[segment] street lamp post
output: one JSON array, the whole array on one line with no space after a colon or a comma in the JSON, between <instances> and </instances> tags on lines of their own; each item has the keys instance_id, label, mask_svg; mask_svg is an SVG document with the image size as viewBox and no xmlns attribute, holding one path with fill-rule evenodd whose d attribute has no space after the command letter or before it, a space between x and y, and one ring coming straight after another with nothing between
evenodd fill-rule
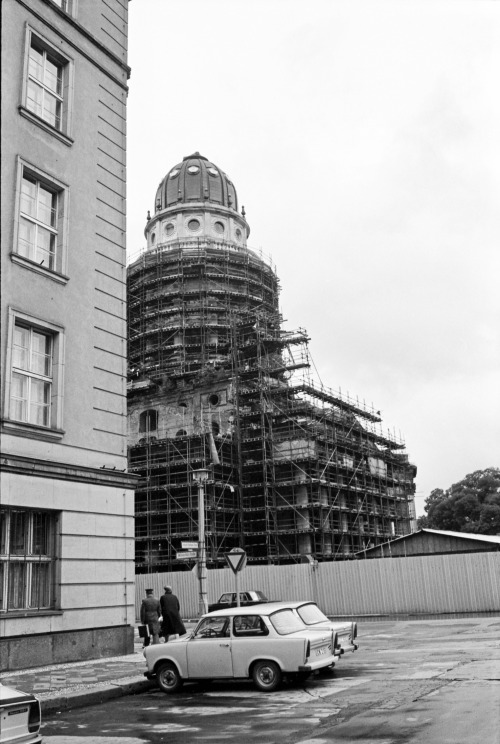
<instances>
[{"instance_id":1,"label":"street lamp post","mask_svg":"<svg viewBox=\"0 0 500 744\"><path fill-rule=\"evenodd\" d=\"M207 587L206 547L205 532L205 484L209 476L209 471L206 469L193 470L193 478L198 487L198 567L199 589L199 612L200 616L208 612Z\"/></svg>"}]
</instances>

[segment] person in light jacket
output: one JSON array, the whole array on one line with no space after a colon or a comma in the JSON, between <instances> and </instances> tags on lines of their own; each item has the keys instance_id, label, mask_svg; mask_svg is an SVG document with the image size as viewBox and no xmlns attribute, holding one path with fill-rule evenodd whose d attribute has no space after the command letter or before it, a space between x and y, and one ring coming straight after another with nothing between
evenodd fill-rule
<instances>
[{"instance_id":1,"label":"person in light jacket","mask_svg":"<svg viewBox=\"0 0 500 744\"><path fill-rule=\"evenodd\" d=\"M141 623L147 625L152 638L152 643L157 645L160 641L159 638L160 626L161 608L159 600L153 595L153 589L146 589L146 598L142 600L140 615Z\"/></svg>"},{"instance_id":2,"label":"person in light jacket","mask_svg":"<svg viewBox=\"0 0 500 744\"><path fill-rule=\"evenodd\" d=\"M160 597L161 612L163 617L162 632L165 638L166 643L169 639L169 635L182 635L187 633L180 614L180 604L177 596L173 594L172 587L164 586L165 594Z\"/></svg>"}]
</instances>

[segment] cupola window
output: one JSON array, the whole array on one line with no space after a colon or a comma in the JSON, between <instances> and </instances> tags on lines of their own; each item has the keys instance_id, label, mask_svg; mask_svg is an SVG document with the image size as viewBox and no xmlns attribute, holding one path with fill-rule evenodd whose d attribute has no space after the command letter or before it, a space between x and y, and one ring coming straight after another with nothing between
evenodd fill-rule
<instances>
[{"instance_id":1,"label":"cupola window","mask_svg":"<svg viewBox=\"0 0 500 744\"><path fill-rule=\"evenodd\" d=\"M198 166L192 165L187 168L189 174L194 175L198 173L200 169L199 168Z\"/></svg>"},{"instance_id":2,"label":"cupola window","mask_svg":"<svg viewBox=\"0 0 500 744\"><path fill-rule=\"evenodd\" d=\"M209 167L207 170L210 176L215 177L219 175L217 170L214 168Z\"/></svg>"},{"instance_id":3,"label":"cupola window","mask_svg":"<svg viewBox=\"0 0 500 744\"><path fill-rule=\"evenodd\" d=\"M175 169L171 171L169 176L171 179L176 178L179 174L179 169Z\"/></svg>"}]
</instances>

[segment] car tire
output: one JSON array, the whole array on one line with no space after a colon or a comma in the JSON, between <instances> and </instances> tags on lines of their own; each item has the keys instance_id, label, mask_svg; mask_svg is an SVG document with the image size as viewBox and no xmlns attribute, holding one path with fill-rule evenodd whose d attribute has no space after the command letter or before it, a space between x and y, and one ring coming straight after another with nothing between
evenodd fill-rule
<instances>
[{"instance_id":1,"label":"car tire","mask_svg":"<svg viewBox=\"0 0 500 744\"><path fill-rule=\"evenodd\" d=\"M171 694L176 692L183 686L183 681L179 673L177 667L173 664L169 662L160 665L156 671L156 676L160 689L167 694Z\"/></svg>"},{"instance_id":2,"label":"car tire","mask_svg":"<svg viewBox=\"0 0 500 744\"><path fill-rule=\"evenodd\" d=\"M254 666L252 672L252 678L255 685L260 691L267 692L275 691L281 683L282 675L280 667L273 661L262 660L257 662Z\"/></svg>"}]
</instances>

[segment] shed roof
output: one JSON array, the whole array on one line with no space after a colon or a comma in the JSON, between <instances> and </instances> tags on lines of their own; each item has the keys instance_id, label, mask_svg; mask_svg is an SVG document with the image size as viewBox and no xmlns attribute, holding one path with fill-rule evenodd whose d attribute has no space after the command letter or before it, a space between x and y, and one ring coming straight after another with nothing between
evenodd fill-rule
<instances>
[{"instance_id":1,"label":"shed roof","mask_svg":"<svg viewBox=\"0 0 500 744\"><path fill-rule=\"evenodd\" d=\"M384 546L391 544L392 545L399 542L411 539L417 535L424 533L428 533L432 534L471 540L476 542L489 543L500 545L500 535L485 535L481 534L460 532L440 530L436 530L425 528L422 529L380 544L362 551L358 551L355 555L364 555L367 553L379 550Z\"/></svg>"}]
</instances>

